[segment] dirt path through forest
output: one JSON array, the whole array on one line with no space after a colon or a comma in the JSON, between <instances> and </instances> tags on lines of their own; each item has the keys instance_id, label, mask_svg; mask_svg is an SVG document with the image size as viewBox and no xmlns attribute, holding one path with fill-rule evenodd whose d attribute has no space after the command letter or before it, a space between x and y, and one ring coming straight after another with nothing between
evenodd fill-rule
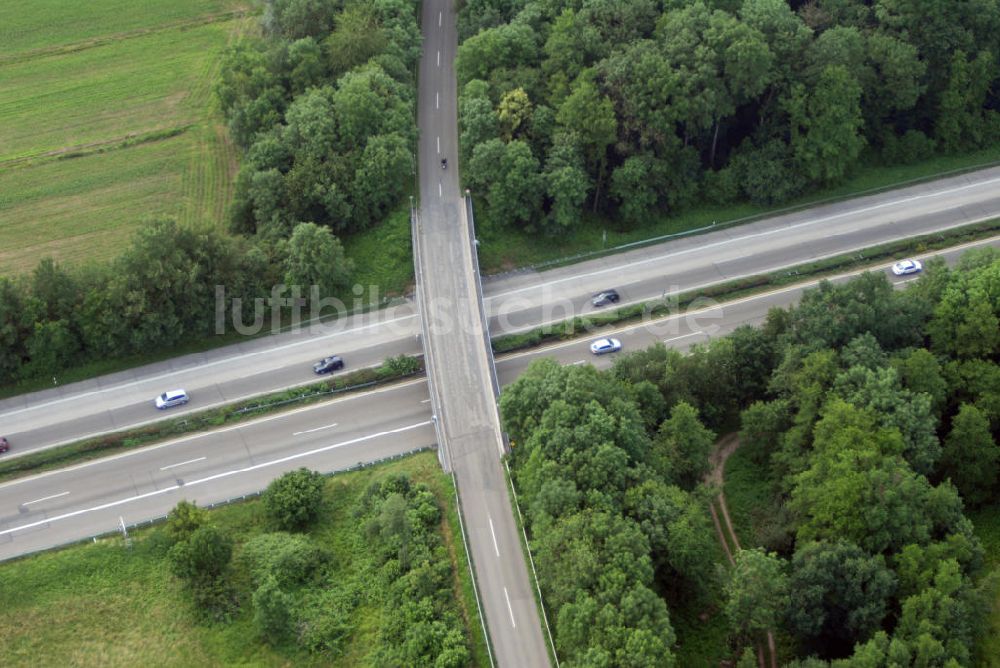
<instances>
[{"instance_id":1,"label":"dirt path through forest","mask_svg":"<svg viewBox=\"0 0 1000 668\"><path fill-rule=\"evenodd\" d=\"M734 432L724 436L719 440L710 456L711 469L704 478L705 484L717 487L718 495L708 504L719 541L730 564L734 564L734 555L741 547L730 518L724 491L724 472L726 461L740 445L739 434ZM777 668L775 641L772 632L768 630L766 652L763 644L758 644L757 649L759 668Z\"/></svg>"}]
</instances>

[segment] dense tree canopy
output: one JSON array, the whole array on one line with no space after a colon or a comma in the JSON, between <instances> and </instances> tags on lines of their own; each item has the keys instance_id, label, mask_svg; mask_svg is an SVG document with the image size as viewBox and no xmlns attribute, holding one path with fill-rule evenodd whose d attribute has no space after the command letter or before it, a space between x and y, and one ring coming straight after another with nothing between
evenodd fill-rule
<instances>
[{"instance_id":1,"label":"dense tree canopy","mask_svg":"<svg viewBox=\"0 0 1000 668\"><path fill-rule=\"evenodd\" d=\"M907 0L788 2L784 0L754 0L673 2L596 0L476 0L463 3L459 16L458 78L463 87L475 86L478 103L460 107L464 156L470 156L486 141L526 141L540 174L548 174L556 134L573 132L583 159L579 173L544 180L541 197L531 198L532 215L502 216L507 203L486 199L490 223L558 233L573 228L568 222L591 208L628 227L676 209L695 198L719 201L744 198L766 203L780 202L805 190L841 181L862 161L890 164L924 159L936 151L965 151L995 142L1000 135L997 92L1000 7L990 0L960 2ZM485 196L506 174L481 174L468 183ZM546 125L526 122L530 108L553 119ZM510 120L492 126L484 122L492 113ZM515 98L517 114L510 118Z\"/></svg>"},{"instance_id":2,"label":"dense tree canopy","mask_svg":"<svg viewBox=\"0 0 1000 668\"><path fill-rule=\"evenodd\" d=\"M994 251L970 254L954 270L933 262L924 277L906 291L895 291L882 275L867 274L841 285L823 284L805 294L798 307L770 313L761 329L743 328L683 355L660 345L619 357L609 372L537 360L500 396L504 425L513 441L512 468L560 658L571 664L626 665L621 648L631 643L643 648L638 665L670 665L673 654L670 615L697 602L726 617L733 661L771 630L786 635L797 666L969 666L991 579L982 579L983 549L962 509L994 501L1000 480L1000 369L995 331L974 324L1000 315L1000 259ZM739 536L744 550L734 550L735 565L716 577L720 559L706 502L710 489L702 483L716 439L713 431L740 420L742 449L763 483L759 507L740 509L758 519ZM825 59L849 59L858 42L848 33L824 42ZM649 632L659 633L660 644L643 643ZM642 600L645 617L631 614Z\"/></svg>"}]
</instances>

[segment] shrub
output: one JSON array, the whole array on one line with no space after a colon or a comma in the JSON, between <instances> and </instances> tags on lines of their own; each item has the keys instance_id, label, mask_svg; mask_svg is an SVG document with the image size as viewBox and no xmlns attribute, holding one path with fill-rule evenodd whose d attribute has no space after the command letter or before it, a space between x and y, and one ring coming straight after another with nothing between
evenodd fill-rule
<instances>
[{"instance_id":1,"label":"shrub","mask_svg":"<svg viewBox=\"0 0 1000 668\"><path fill-rule=\"evenodd\" d=\"M272 482L263 494L263 504L266 512L280 529L289 531L302 529L314 520L318 515L321 503L324 483L323 478L319 473L304 468L286 473Z\"/></svg>"},{"instance_id":2,"label":"shrub","mask_svg":"<svg viewBox=\"0 0 1000 668\"><path fill-rule=\"evenodd\" d=\"M326 555L304 535L276 532L259 535L250 540L244 545L240 554L240 561L245 564L255 584L260 584L269 576L273 576L281 586L286 586L303 583L313 576L319 566L324 562Z\"/></svg>"},{"instance_id":3,"label":"shrub","mask_svg":"<svg viewBox=\"0 0 1000 668\"><path fill-rule=\"evenodd\" d=\"M166 524L166 532L172 543L176 543L187 540L197 529L204 525L207 518L205 511L197 507L195 503L182 500L169 512Z\"/></svg>"},{"instance_id":4,"label":"shrub","mask_svg":"<svg viewBox=\"0 0 1000 668\"><path fill-rule=\"evenodd\" d=\"M178 543L171 548L168 555L172 570L176 576L193 580L200 577L212 578L220 576L229 564L232 553L232 543L230 539L213 526L202 526L193 532L188 539Z\"/></svg>"},{"instance_id":5,"label":"shrub","mask_svg":"<svg viewBox=\"0 0 1000 668\"><path fill-rule=\"evenodd\" d=\"M253 595L254 621L262 637L273 643L278 643L284 640L289 636L292 626L292 617L290 609L292 603L291 596L282 591L275 577L269 574L264 580Z\"/></svg>"}]
</instances>

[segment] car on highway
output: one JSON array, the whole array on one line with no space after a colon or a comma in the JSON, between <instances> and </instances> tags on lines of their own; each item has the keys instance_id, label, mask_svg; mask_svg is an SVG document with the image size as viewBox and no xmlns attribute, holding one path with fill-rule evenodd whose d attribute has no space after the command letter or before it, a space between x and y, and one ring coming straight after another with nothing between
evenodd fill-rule
<instances>
[{"instance_id":1,"label":"car on highway","mask_svg":"<svg viewBox=\"0 0 1000 668\"><path fill-rule=\"evenodd\" d=\"M313 365L313 369L316 374L323 374L344 368L344 362L341 357L334 355L325 358Z\"/></svg>"},{"instance_id":2,"label":"car on highway","mask_svg":"<svg viewBox=\"0 0 1000 668\"><path fill-rule=\"evenodd\" d=\"M612 303L616 303L619 301L620 297L619 293L613 289L605 290L593 296L590 303L595 307L600 307Z\"/></svg>"},{"instance_id":3,"label":"car on highway","mask_svg":"<svg viewBox=\"0 0 1000 668\"><path fill-rule=\"evenodd\" d=\"M155 403L156 408L161 410L181 405L188 404L189 398L184 389L177 389L165 392L155 398Z\"/></svg>"},{"instance_id":4,"label":"car on highway","mask_svg":"<svg viewBox=\"0 0 1000 668\"><path fill-rule=\"evenodd\" d=\"M891 270L894 275L899 276L922 272L922 264L920 261L912 259L904 259L893 264Z\"/></svg>"},{"instance_id":5,"label":"car on highway","mask_svg":"<svg viewBox=\"0 0 1000 668\"><path fill-rule=\"evenodd\" d=\"M591 343L590 348L591 352L595 355L601 355L621 350L622 346L620 340L613 338L602 338Z\"/></svg>"},{"instance_id":6,"label":"car on highway","mask_svg":"<svg viewBox=\"0 0 1000 668\"><path fill-rule=\"evenodd\" d=\"M4 437L0 437L0 453L3 453L9 451L10 447L9 441Z\"/></svg>"}]
</instances>

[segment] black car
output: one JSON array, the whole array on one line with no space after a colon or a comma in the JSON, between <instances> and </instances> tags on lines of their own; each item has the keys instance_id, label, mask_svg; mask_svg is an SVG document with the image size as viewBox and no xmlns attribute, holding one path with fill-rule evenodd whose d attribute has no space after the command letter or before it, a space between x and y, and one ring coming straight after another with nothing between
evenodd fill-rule
<instances>
[{"instance_id":1,"label":"black car","mask_svg":"<svg viewBox=\"0 0 1000 668\"><path fill-rule=\"evenodd\" d=\"M344 362L342 358L338 356L329 356L313 365L313 369L316 374L323 374L344 368Z\"/></svg>"},{"instance_id":2,"label":"black car","mask_svg":"<svg viewBox=\"0 0 1000 668\"><path fill-rule=\"evenodd\" d=\"M8 440L4 437L0 437L0 453L7 452L10 447Z\"/></svg>"},{"instance_id":3,"label":"black car","mask_svg":"<svg viewBox=\"0 0 1000 668\"><path fill-rule=\"evenodd\" d=\"M616 290L611 289L603 291L594 296L591 301L592 305L596 307L604 306L610 303L616 303L619 301L620 297Z\"/></svg>"}]
</instances>

